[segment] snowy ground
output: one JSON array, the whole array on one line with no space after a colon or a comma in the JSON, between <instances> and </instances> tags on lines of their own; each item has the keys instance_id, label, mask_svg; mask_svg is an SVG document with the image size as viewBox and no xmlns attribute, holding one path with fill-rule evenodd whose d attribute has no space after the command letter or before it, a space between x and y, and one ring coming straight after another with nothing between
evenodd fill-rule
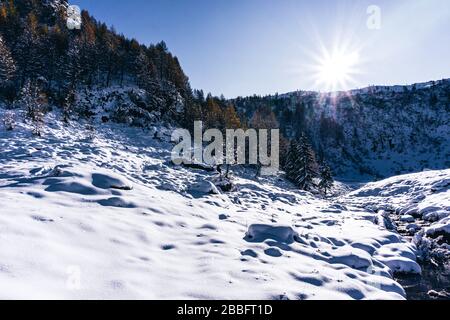
<instances>
[{"instance_id":1,"label":"snowy ground","mask_svg":"<svg viewBox=\"0 0 450 320\"><path fill-rule=\"evenodd\" d=\"M167 140L167 133L156 140L152 132L110 124L97 126L94 140L81 124L62 125L53 113L46 118L47 127L42 138L32 137L30 126L19 121L14 131L0 130L0 298L53 299L350 299L404 299L404 289L393 280L393 271L420 272L420 267L416 262L417 247L401 238L397 232L387 229L380 219L380 214L362 207L364 189L344 198L325 200L295 190L281 178L254 180L249 174L235 180L237 190L226 194L214 194L215 188L208 182L214 177L213 173L172 166L170 159L171 144ZM443 181L450 172L441 172L444 176L435 178ZM430 194L430 203L440 203L438 199L432 199ZM0 107L0 119L4 112Z\"/></svg>"},{"instance_id":2,"label":"snowy ground","mask_svg":"<svg viewBox=\"0 0 450 320\"><path fill-rule=\"evenodd\" d=\"M422 252L420 253L423 258L431 258L448 262L450 258L450 248L449 244L450 234L450 169L440 171L429 171L393 177L379 182L370 183L359 189L344 196L342 200L347 203L372 210L386 216L390 213L390 217L397 222L396 228L402 230L414 237L414 241Z\"/></svg>"}]
</instances>

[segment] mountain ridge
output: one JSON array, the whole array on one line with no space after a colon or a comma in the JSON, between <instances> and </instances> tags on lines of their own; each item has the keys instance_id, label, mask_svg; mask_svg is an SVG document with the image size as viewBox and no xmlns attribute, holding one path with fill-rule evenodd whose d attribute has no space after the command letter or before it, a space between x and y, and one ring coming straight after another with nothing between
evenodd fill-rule
<instances>
[{"instance_id":1,"label":"mountain ridge","mask_svg":"<svg viewBox=\"0 0 450 320\"><path fill-rule=\"evenodd\" d=\"M380 178L406 173L421 171L428 169L444 169L450 167L450 155L448 147L450 143L450 79L437 80L405 86L373 86L365 88L331 93L323 93L311 91L296 91L279 95L244 97L231 100L236 106L240 113L251 119L255 112L268 107L276 116L282 133L288 138L294 138L304 132L310 139L319 158L327 161L338 176L345 178L365 176Z\"/></svg>"}]
</instances>

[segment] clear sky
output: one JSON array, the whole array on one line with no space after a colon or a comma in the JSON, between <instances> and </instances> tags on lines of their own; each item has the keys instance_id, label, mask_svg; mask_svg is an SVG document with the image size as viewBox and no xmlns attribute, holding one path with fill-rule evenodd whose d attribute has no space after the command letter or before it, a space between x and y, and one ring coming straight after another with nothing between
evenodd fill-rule
<instances>
[{"instance_id":1,"label":"clear sky","mask_svg":"<svg viewBox=\"0 0 450 320\"><path fill-rule=\"evenodd\" d=\"M219 95L223 93L227 98L257 94L261 95L302 90L348 89L378 84L407 84L450 77L450 0L444 0L211 0L134 0L122 1L100 0L69 0L74 4L86 9L99 20L115 27L117 31L147 44L165 41L172 53L178 56L185 72L189 76L192 87Z\"/></svg>"}]
</instances>

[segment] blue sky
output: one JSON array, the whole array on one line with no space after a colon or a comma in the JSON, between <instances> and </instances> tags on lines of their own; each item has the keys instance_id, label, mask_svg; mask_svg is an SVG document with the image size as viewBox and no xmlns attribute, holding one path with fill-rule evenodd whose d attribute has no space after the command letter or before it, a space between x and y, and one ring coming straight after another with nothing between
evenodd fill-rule
<instances>
[{"instance_id":1,"label":"blue sky","mask_svg":"<svg viewBox=\"0 0 450 320\"><path fill-rule=\"evenodd\" d=\"M356 53L358 58L353 60L351 73L335 89L349 89L375 84L407 84L450 77L450 1L446 0L303 0L134 0L122 1L100 0L70 0L71 4L79 5L82 9L86 9L99 20L115 27L117 31L147 44L164 40L175 55L179 57L185 73L189 76L192 87L228 97L289 92L299 89L308 90L327 90L329 85L317 80L323 61L324 52L332 52L335 47L347 57ZM380 29L368 29L367 20L374 17L372 10L368 15L367 10L370 5L376 5L380 10Z\"/></svg>"}]
</instances>

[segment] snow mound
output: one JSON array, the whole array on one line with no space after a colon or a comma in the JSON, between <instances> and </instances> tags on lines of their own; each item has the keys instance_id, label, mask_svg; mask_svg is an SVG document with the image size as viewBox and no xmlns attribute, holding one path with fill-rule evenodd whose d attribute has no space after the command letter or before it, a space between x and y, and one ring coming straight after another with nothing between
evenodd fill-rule
<instances>
[{"instance_id":1,"label":"snow mound","mask_svg":"<svg viewBox=\"0 0 450 320\"><path fill-rule=\"evenodd\" d=\"M275 240L280 242L289 244L295 241L299 242L300 238L298 234L289 226L275 226L267 225L258 224L250 226L246 234L246 240L253 242L263 242L266 240Z\"/></svg>"},{"instance_id":2,"label":"snow mound","mask_svg":"<svg viewBox=\"0 0 450 320\"><path fill-rule=\"evenodd\" d=\"M187 192L193 196L193 197L198 198L208 195L220 194L220 192L217 188L212 182L208 181L201 181L199 182L194 184L188 188Z\"/></svg>"},{"instance_id":3,"label":"snow mound","mask_svg":"<svg viewBox=\"0 0 450 320\"><path fill-rule=\"evenodd\" d=\"M450 217L447 217L435 223L426 229L426 234L429 236L433 236L433 237L441 235L445 235L446 237L450 237Z\"/></svg>"},{"instance_id":4,"label":"snow mound","mask_svg":"<svg viewBox=\"0 0 450 320\"><path fill-rule=\"evenodd\" d=\"M393 273L406 273L421 274L421 268L416 261L417 250L413 244L405 243L397 243L383 246L375 252L374 258L378 260L388 266Z\"/></svg>"},{"instance_id":5,"label":"snow mound","mask_svg":"<svg viewBox=\"0 0 450 320\"><path fill-rule=\"evenodd\" d=\"M373 267L372 259L370 254L363 250L354 248L349 246L339 248L332 252L333 257L330 260L331 263L336 264L343 264L355 269L365 269L367 270Z\"/></svg>"},{"instance_id":6,"label":"snow mound","mask_svg":"<svg viewBox=\"0 0 450 320\"><path fill-rule=\"evenodd\" d=\"M132 190L132 184L127 181L121 177L120 178L117 174L113 176L99 173L96 173L92 174L92 185L93 185L98 188L105 189L111 189L128 190Z\"/></svg>"}]
</instances>

